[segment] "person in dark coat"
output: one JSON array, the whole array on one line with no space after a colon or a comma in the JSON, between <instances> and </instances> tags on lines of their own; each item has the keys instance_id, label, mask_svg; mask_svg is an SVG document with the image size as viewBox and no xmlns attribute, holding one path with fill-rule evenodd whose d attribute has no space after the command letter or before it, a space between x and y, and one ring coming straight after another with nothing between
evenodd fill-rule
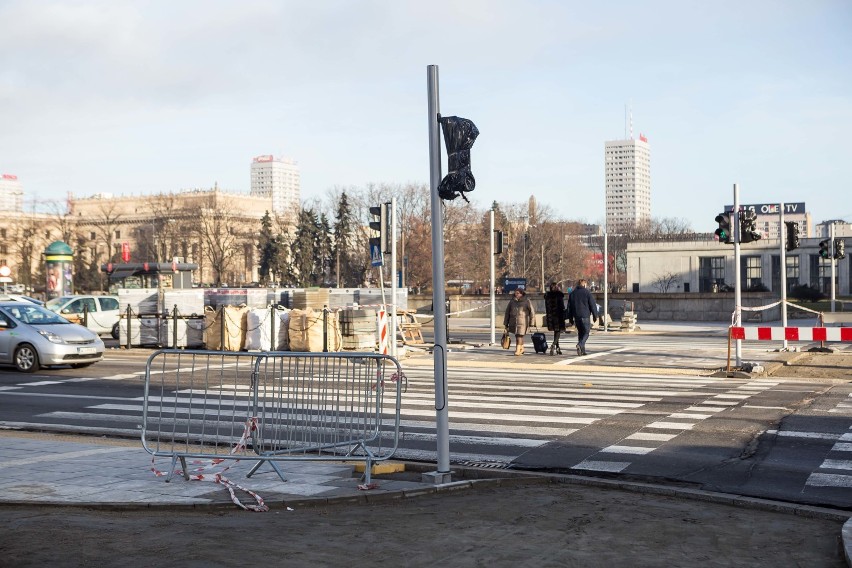
<instances>
[{"instance_id":1,"label":"person in dark coat","mask_svg":"<svg viewBox=\"0 0 852 568\"><path fill-rule=\"evenodd\" d=\"M584 279L580 279L572 293L570 294L568 302L568 320L570 325L576 325L578 335L577 352L578 356L587 354L586 352L585 345L590 333L591 327L593 322L598 319L597 305L593 296L587 288L587 281Z\"/></svg>"},{"instance_id":2,"label":"person in dark coat","mask_svg":"<svg viewBox=\"0 0 852 568\"><path fill-rule=\"evenodd\" d=\"M566 316L564 300L564 295L557 283L551 283L548 292L545 293L544 298L546 315L545 319L547 329L554 332L554 338L550 350L551 357L556 353L560 355L562 354L559 342L560 334L566 330L565 324Z\"/></svg>"},{"instance_id":3,"label":"person in dark coat","mask_svg":"<svg viewBox=\"0 0 852 568\"><path fill-rule=\"evenodd\" d=\"M504 316L504 326L506 330L515 335L516 341L516 346L515 355L520 357L524 352L524 337L534 321L535 314L533 306L527 297L525 291L521 289L517 289L513 292L513 296L509 301Z\"/></svg>"}]
</instances>

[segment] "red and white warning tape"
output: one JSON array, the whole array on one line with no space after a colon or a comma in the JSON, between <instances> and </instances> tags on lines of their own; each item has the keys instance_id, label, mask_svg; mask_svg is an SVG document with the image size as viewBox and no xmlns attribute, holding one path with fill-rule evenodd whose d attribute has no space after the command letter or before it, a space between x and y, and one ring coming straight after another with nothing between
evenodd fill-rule
<instances>
[{"instance_id":1,"label":"red and white warning tape","mask_svg":"<svg viewBox=\"0 0 852 568\"><path fill-rule=\"evenodd\" d=\"M245 454L250 433L257 429L257 418L253 417L246 422L242 436L226 458L213 458L209 460L195 460L190 463L200 466L191 470L188 474L189 480L208 481L220 484L226 488L235 504L245 510L257 512L265 512L269 510L261 496L223 476L230 466L226 467L219 472L208 472L209 469L222 463L227 459L232 459L236 462L241 461L237 458L231 457L238 453ZM245 505L237 498L235 490L240 490L254 498L257 505ZM159 471L152 465L151 470L158 477L168 475L168 472ZM177 469L174 474L183 476L184 472ZM153 465L155 458L151 457Z\"/></svg>"},{"instance_id":2,"label":"red and white warning tape","mask_svg":"<svg viewBox=\"0 0 852 568\"><path fill-rule=\"evenodd\" d=\"M845 342L852 341L852 328L830 327L741 327L731 326L731 338L740 340L813 341Z\"/></svg>"}]
</instances>

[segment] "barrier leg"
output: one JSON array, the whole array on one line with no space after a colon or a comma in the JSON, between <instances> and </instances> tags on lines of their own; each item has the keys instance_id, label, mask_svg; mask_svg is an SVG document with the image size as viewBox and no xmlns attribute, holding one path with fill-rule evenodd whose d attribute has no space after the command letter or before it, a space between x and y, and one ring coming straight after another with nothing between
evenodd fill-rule
<instances>
[{"instance_id":1,"label":"barrier leg","mask_svg":"<svg viewBox=\"0 0 852 568\"><path fill-rule=\"evenodd\" d=\"M731 373L731 351L732 333L732 329L733 328L729 327L728 337L727 352L727 360L726 373Z\"/></svg>"}]
</instances>

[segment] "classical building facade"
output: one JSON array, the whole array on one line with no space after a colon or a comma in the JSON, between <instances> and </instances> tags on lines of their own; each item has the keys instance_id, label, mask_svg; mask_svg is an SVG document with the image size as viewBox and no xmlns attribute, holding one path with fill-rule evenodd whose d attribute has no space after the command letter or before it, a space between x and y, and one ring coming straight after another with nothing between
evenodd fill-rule
<instances>
[{"instance_id":1,"label":"classical building facade","mask_svg":"<svg viewBox=\"0 0 852 568\"><path fill-rule=\"evenodd\" d=\"M634 225L651 219L650 147L646 138L641 134L639 139L618 140L605 142L605 177L606 227L609 232L615 231L619 228Z\"/></svg>"},{"instance_id":2,"label":"classical building facade","mask_svg":"<svg viewBox=\"0 0 852 568\"><path fill-rule=\"evenodd\" d=\"M83 198L69 198L63 211L54 213L0 210L0 266L10 266L15 285L24 285L28 292L36 294L44 290L43 250L54 241L63 241L73 248L75 260L75 286L79 282L81 292L97 289L92 281L87 288L79 274L82 269L107 263L138 262L170 262L176 259L200 266L192 275L193 283L238 285L258 281L259 258L257 248L261 219L272 207L270 198L223 191L216 188L153 195L115 196L104 194ZM285 218L272 215L278 231L286 230L289 226Z\"/></svg>"}]
</instances>

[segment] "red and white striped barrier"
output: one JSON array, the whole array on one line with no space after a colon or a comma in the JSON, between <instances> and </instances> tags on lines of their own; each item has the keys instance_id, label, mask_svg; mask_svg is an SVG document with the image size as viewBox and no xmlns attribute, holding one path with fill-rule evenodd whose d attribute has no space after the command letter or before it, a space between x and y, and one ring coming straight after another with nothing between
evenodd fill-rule
<instances>
[{"instance_id":1,"label":"red and white striped barrier","mask_svg":"<svg viewBox=\"0 0 852 568\"><path fill-rule=\"evenodd\" d=\"M389 338L388 323L388 312L383 309L378 312L377 316L379 340L379 354L388 355L388 342Z\"/></svg>"},{"instance_id":2,"label":"red and white striped barrier","mask_svg":"<svg viewBox=\"0 0 852 568\"><path fill-rule=\"evenodd\" d=\"M731 326L731 339L740 340L811 341L852 342L852 327L741 327Z\"/></svg>"}]
</instances>

